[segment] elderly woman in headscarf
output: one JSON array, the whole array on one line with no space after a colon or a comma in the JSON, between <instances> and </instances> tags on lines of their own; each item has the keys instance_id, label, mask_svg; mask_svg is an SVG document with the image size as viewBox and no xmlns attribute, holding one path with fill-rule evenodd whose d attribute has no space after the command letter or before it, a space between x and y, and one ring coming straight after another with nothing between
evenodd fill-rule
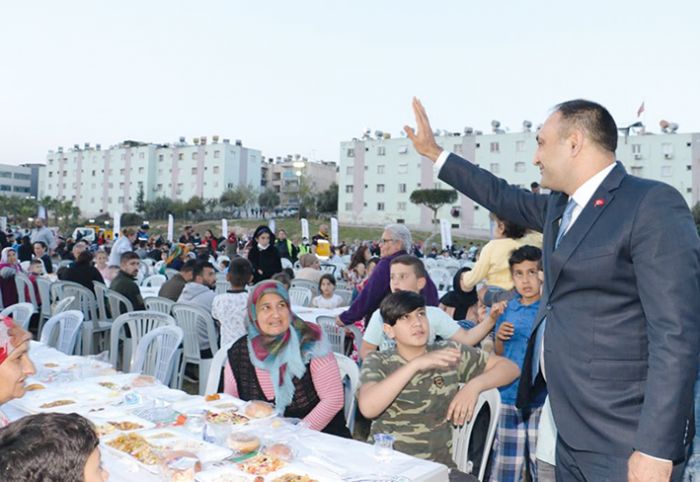
<instances>
[{"instance_id":1,"label":"elderly woman in headscarf","mask_svg":"<svg viewBox=\"0 0 700 482\"><path fill-rule=\"evenodd\" d=\"M16 251L12 247L7 247L2 250L0 261L0 291L2 295L3 306L9 306L18 302L18 295L14 278L17 272L22 272L21 264L19 264Z\"/></svg>"},{"instance_id":2,"label":"elderly woman in headscarf","mask_svg":"<svg viewBox=\"0 0 700 482\"><path fill-rule=\"evenodd\" d=\"M255 230L248 255L249 260L253 266L254 270L254 277L253 282L256 283L263 280L270 279L273 275L282 271L281 258L275 246L275 237L268 226L262 225Z\"/></svg>"},{"instance_id":3,"label":"elderly woman in headscarf","mask_svg":"<svg viewBox=\"0 0 700 482\"><path fill-rule=\"evenodd\" d=\"M0 321L0 406L13 399L20 398L25 394L25 379L35 373L35 369L28 356L29 344L32 335L15 324L10 317L2 317ZM10 422L0 410L0 428L5 426Z\"/></svg>"},{"instance_id":4,"label":"elderly woman in headscarf","mask_svg":"<svg viewBox=\"0 0 700 482\"><path fill-rule=\"evenodd\" d=\"M273 403L278 413L284 416L303 419L309 428L344 437L350 437L343 414L344 392L337 362L323 333L317 324L305 322L292 312L288 292L281 283L272 280L260 282L249 293L246 326L247 334L234 343L228 352L228 362L225 368L225 392L246 401L259 400Z\"/></svg>"}]
</instances>

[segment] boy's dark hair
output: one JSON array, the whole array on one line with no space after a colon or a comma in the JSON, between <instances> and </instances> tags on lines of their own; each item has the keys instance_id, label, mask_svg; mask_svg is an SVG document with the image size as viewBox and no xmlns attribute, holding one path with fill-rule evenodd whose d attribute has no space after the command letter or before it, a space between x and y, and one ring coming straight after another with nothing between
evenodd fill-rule
<instances>
[{"instance_id":1,"label":"boy's dark hair","mask_svg":"<svg viewBox=\"0 0 700 482\"><path fill-rule=\"evenodd\" d=\"M36 241L32 244L34 245L38 245L37 244L41 246L44 250L47 250L48 248L47 244L43 241Z\"/></svg>"},{"instance_id":2,"label":"boy's dark hair","mask_svg":"<svg viewBox=\"0 0 700 482\"><path fill-rule=\"evenodd\" d=\"M83 482L85 466L89 457L99 444L99 440L91 423L85 418L77 414L44 413L25 417L12 423L0 431L0 473L5 474L2 479L23 482L43 480L69 482Z\"/></svg>"},{"instance_id":3,"label":"boy's dark hair","mask_svg":"<svg viewBox=\"0 0 700 482\"><path fill-rule=\"evenodd\" d=\"M132 251L128 251L128 252L123 253L120 258L120 264L130 261L134 259L141 259L139 255L136 253Z\"/></svg>"},{"instance_id":4,"label":"boy's dark hair","mask_svg":"<svg viewBox=\"0 0 700 482\"><path fill-rule=\"evenodd\" d=\"M375 256L376 257L372 257L367 261L366 265L368 268L370 264L378 264L380 260L380 258Z\"/></svg>"},{"instance_id":5,"label":"boy's dark hair","mask_svg":"<svg viewBox=\"0 0 700 482\"><path fill-rule=\"evenodd\" d=\"M415 256L406 254L398 256L391 261L391 265L400 264L413 267L414 272L417 278L423 278L428 279L429 276L425 268L425 266L420 259Z\"/></svg>"},{"instance_id":6,"label":"boy's dark hair","mask_svg":"<svg viewBox=\"0 0 700 482\"><path fill-rule=\"evenodd\" d=\"M193 268L193 279L197 277L198 276L202 276L203 273L206 268L211 268L212 270L216 270L213 264L207 261L201 261L201 260L196 262L195 266Z\"/></svg>"},{"instance_id":7,"label":"boy's dark hair","mask_svg":"<svg viewBox=\"0 0 700 482\"><path fill-rule=\"evenodd\" d=\"M397 291L386 296L381 303L380 308L380 313L383 319L384 323L389 325L394 326L399 318L420 308L425 308L426 305L424 297L419 294L407 291Z\"/></svg>"},{"instance_id":8,"label":"boy's dark hair","mask_svg":"<svg viewBox=\"0 0 700 482\"><path fill-rule=\"evenodd\" d=\"M195 267L198 263L198 261L194 259L188 259L183 265L180 270L180 272L189 272L193 271Z\"/></svg>"},{"instance_id":9,"label":"boy's dark hair","mask_svg":"<svg viewBox=\"0 0 700 482\"><path fill-rule=\"evenodd\" d=\"M247 286L253 274L253 266L247 258L237 257L232 260L229 266L229 270L227 274L227 279L232 286L241 287Z\"/></svg>"},{"instance_id":10,"label":"boy's dark hair","mask_svg":"<svg viewBox=\"0 0 700 482\"><path fill-rule=\"evenodd\" d=\"M508 262L509 262L510 270L512 271L514 265L521 263L525 261L536 261L538 264L538 269L542 269L541 259L542 257L542 251L538 248L534 246L529 245L525 245L513 251L510 256Z\"/></svg>"},{"instance_id":11,"label":"boy's dark hair","mask_svg":"<svg viewBox=\"0 0 700 482\"><path fill-rule=\"evenodd\" d=\"M337 284L334 275L327 273L321 276L319 280L319 291L320 293L321 284L323 280L328 280L334 287Z\"/></svg>"},{"instance_id":12,"label":"boy's dark hair","mask_svg":"<svg viewBox=\"0 0 700 482\"><path fill-rule=\"evenodd\" d=\"M83 265L88 265L92 262L93 258L93 254L90 251L86 250L79 254L77 260L76 258L75 263L82 266Z\"/></svg>"},{"instance_id":13,"label":"boy's dark hair","mask_svg":"<svg viewBox=\"0 0 700 482\"><path fill-rule=\"evenodd\" d=\"M43 265L43 264L42 260L38 258L34 258L34 259L30 261L30 265Z\"/></svg>"},{"instance_id":14,"label":"boy's dark hair","mask_svg":"<svg viewBox=\"0 0 700 482\"><path fill-rule=\"evenodd\" d=\"M526 234L527 230L525 227L521 226L510 221L502 218L494 213L493 218L503 224L503 234L506 238L517 239L522 238Z\"/></svg>"},{"instance_id":15,"label":"boy's dark hair","mask_svg":"<svg viewBox=\"0 0 700 482\"><path fill-rule=\"evenodd\" d=\"M284 271L282 271L271 276L271 280L280 282L281 283L285 286L285 288L289 289L291 285L291 278L290 278L288 273Z\"/></svg>"}]
</instances>

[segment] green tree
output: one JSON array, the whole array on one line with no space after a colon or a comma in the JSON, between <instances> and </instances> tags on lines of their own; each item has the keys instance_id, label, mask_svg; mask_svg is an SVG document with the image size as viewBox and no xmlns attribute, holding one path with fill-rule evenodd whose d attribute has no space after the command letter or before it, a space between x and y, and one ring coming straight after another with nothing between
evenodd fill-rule
<instances>
[{"instance_id":1,"label":"green tree","mask_svg":"<svg viewBox=\"0 0 700 482\"><path fill-rule=\"evenodd\" d=\"M334 181L329 187L329 188L319 194L316 201L316 208L319 213L336 213L338 209L338 186Z\"/></svg>"},{"instance_id":2,"label":"green tree","mask_svg":"<svg viewBox=\"0 0 700 482\"><path fill-rule=\"evenodd\" d=\"M435 224L437 219L437 211L444 205L454 203L457 199L457 192L453 190L433 189L419 189L413 191L410 196L410 201L415 204L420 205L424 205L433 211L433 218L432 223Z\"/></svg>"},{"instance_id":3,"label":"green tree","mask_svg":"<svg viewBox=\"0 0 700 482\"><path fill-rule=\"evenodd\" d=\"M273 209L280 204L280 198L278 194L272 188L267 188L259 194L258 199L258 203L261 208L265 211L269 211Z\"/></svg>"},{"instance_id":4,"label":"green tree","mask_svg":"<svg viewBox=\"0 0 700 482\"><path fill-rule=\"evenodd\" d=\"M145 209L145 195L144 190L143 183L139 183L139 191L138 191L136 200L135 204L135 208L137 213L144 213Z\"/></svg>"},{"instance_id":5,"label":"green tree","mask_svg":"<svg viewBox=\"0 0 700 482\"><path fill-rule=\"evenodd\" d=\"M186 213L193 214L193 215L204 210L204 202L202 198L197 196L192 196L185 204L184 208L185 208Z\"/></svg>"}]
</instances>

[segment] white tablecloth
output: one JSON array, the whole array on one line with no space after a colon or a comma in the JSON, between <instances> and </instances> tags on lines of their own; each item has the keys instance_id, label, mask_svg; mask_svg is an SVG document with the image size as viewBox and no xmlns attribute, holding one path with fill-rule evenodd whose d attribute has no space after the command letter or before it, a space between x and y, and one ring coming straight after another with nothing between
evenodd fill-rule
<instances>
[{"instance_id":1,"label":"white tablecloth","mask_svg":"<svg viewBox=\"0 0 700 482\"><path fill-rule=\"evenodd\" d=\"M405 481L427 481L432 482L447 481L448 471L445 466L396 452L388 465L379 465L374 456L374 447L365 443L341 438L302 428L298 428L293 431L294 448L299 455L288 467L299 473L306 473L322 482L341 481L343 477L376 474L380 473L403 477ZM29 383L39 382L45 385L47 389L40 391L49 395L53 392L59 397L66 389L66 383L90 383L90 376L97 376L106 365L84 357L70 357L37 342L32 342L30 356L36 364L38 373ZM110 481L145 482L163 480L159 476L149 472L127 456L122 456L110 449L103 449L102 454L105 468L111 473ZM30 413L22 401L13 401L2 407L9 419L14 420ZM152 393L161 393L164 398L197 401L195 397L161 386L147 388ZM46 363L60 366L47 368ZM110 410L120 410L112 406ZM271 437L276 434L264 434Z\"/></svg>"}]
</instances>

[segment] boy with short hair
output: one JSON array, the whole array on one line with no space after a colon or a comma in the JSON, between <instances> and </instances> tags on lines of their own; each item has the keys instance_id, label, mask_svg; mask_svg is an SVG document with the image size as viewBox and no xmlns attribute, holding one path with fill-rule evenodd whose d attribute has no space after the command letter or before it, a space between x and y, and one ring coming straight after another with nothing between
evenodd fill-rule
<instances>
[{"instance_id":1,"label":"boy with short hair","mask_svg":"<svg viewBox=\"0 0 700 482\"><path fill-rule=\"evenodd\" d=\"M517 296L508 302L503 301L493 306L506 307L496 324L496 336L494 346L494 353L507 358L522 368L529 339L539 307L540 293L541 250L533 246L525 245L513 251L509 259L509 265ZM536 447L539 418L546 395L546 390L525 409L515 408L519 379L506 386L499 388L501 396L501 411L492 458L492 481L504 482L524 480L523 475L526 469L530 474L530 480L536 480Z\"/></svg>"},{"instance_id":2,"label":"boy with short hair","mask_svg":"<svg viewBox=\"0 0 700 482\"><path fill-rule=\"evenodd\" d=\"M77 414L44 413L25 417L14 422L0 431L0 473L4 482L38 482L46 480L72 482L105 482L110 476L101 466L101 457L98 438L92 425L87 419Z\"/></svg>"},{"instance_id":3,"label":"boy with short hair","mask_svg":"<svg viewBox=\"0 0 700 482\"><path fill-rule=\"evenodd\" d=\"M452 467L456 466L451 458L451 422L461 426L472 418L479 394L483 391L507 384L519 376L519 370L515 364L503 358L450 341L428 345L429 330L424 299L419 294L407 291L399 291L386 296L380 307L385 333L396 342L395 348L368 354L363 364L360 377L361 385L357 395L360 412L366 417L373 420L369 439L380 433L387 433L395 437L395 449L420 458L432 460ZM459 383L465 383L460 390Z\"/></svg>"},{"instance_id":4,"label":"boy with short hair","mask_svg":"<svg viewBox=\"0 0 700 482\"><path fill-rule=\"evenodd\" d=\"M248 294L245 287L253 281L253 267L248 259L240 257L232 259L227 277L231 287L226 293L215 296L212 303L212 317L220 323L221 329L221 345L223 346L230 342L235 342L246 333L245 321L247 314L247 304Z\"/></svg>"},{"instance_id":5,"label":"boy with short hair","mask_svg":"<svg viewBox=\"0 0 700 482\"><path fill-rule=\"evenodd\" d=\"M463 328L449 315L437 307L427 306L426 313L429 324L429 334L428 343L433 343L438 335L444 340L449 339L468 346L474 346L487 336L494 326L496 320L502 311L492 310L492 314L481 323L469 330ZM423 263L417 257L410 255L402 255L393 259L390 266L390 287L392 292L405 291L420 293L426 283L428 275ZM392 340L384 334L384 321L378 308L372 315L365 330L360 351L360 358L364 359L367 355L378 348L384 350L393 346Z\"/></svg>"}]
</instances>

